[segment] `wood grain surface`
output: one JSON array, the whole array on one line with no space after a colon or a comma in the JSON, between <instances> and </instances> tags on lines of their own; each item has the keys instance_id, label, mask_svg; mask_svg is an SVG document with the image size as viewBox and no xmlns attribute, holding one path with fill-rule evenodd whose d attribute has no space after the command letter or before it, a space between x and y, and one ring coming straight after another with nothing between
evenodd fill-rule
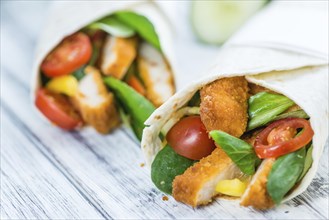
<instances>
[{"instance_id":1,"label":"wood grain surface","mask_svg":"<svg viewBox=\"0 0 329 220\"><path fill-rule=\"evenodd\" d=\"M43 1L26 2L12 1L1 1L1 201L0 205L1 219L125 219L229 219L329 219L328 208L329 179L328 170L328 146L325 148L316 177L306 192L291 201L272 210L260 212L247 208L242 208L234 201L216 201L208 206L194 209L176 202L171 196L167 202L161 199L165 195L155 188L150 179L148 168L140 166L143 161L143 157L138 142L127 128L122 127L110 135L99 135L93 129L87 128L77 132L65 132L41 120L34 111L30 98L30 83L33 54L39 32L44 24L50 3ZM193 47L194 41L184 39L185 33L181 33L177 41L178 49ZM213 57L215 49L203 49L203 54L207 55L209 60ZM178 52L180 60L184 59L184 52ZM185 75L186 81L190 80L191 75ZM187 61L182 64L187 65Z\"/></svg>"}]
</instances>

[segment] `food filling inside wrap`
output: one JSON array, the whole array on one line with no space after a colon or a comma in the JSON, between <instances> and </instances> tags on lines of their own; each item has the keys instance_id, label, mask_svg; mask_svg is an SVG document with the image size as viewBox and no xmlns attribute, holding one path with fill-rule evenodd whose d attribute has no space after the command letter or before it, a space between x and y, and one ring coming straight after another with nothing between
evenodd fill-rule
<instances>
[{"instance_id":1,"label":"food filling inside wrap","mask_svg":"<svg viewBox=\"0 0 329 220\"><path fill-rule=\"evenodd\" d=\"M144 122L154 110L170 97L175 91L172 69L163 53L158 36L152 24L145 16L129 11L119 11L90 24L62 40L45 58L40 65L40 85L36 95L35 103L38 109L52 122L63 129L70 130L78 128L84 125L92 125L99 133L108 133L119 125L121 121L126 122L133 130L138 138L141 138Z\"/></svg>"},{"instance_id":2,"label":"food filling inside wrap","mask_svg":"<svg viewBox=\"0 0 329 220\"><path fill-rule=\"evenodd\" d=\"M151 175L153 183L162 191L172 195L176 200L192 206L204 205L210 203L215 196L238 198L242 206L251 206L257 209L268 209L279 203L297 186L312 164L312 138L314 134L309 121L309 116L293 101L285 96L260 86L248 82L244 76L219 79L202 87L184 107L175 112L163 127L160 136L163 146L154 159L151 168Z\"/></svg>"}]
</instances>

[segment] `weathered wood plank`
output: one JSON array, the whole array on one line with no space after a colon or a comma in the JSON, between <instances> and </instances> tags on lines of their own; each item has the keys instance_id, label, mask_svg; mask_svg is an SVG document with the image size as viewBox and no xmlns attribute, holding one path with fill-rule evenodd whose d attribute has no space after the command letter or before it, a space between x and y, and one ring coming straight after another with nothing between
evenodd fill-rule
<instances>
[{"instance_id":1,"label":"weathered wood plank","mask_svg":"<svg viewBox=\"0 0 329 220\"><path fill-rule=\"evenodd\" d=\"M14 219L29 219L36 218L40 219L51 218L65 218L69 219L76 218L103 218L91 204L90 205L57 168L33 146L34 144L22 133L22 129L7 113L2 107L1 109L1 202L1 218L5 219L9 218ZM79 203L79 207L75 206Z\"/></svg>"},{"instance_id":2,"label":"weathered wood plank","mask_svg":"<svg viewBox=\"0 0 329 220\"><path fill-rule=\"evenodd\" d=\"M325 214L319 214L308 204L302 201L298 200L298 207L293 203L289 203L271 211L258 213L250 210L238 207L238 205L231 201L227 201L217 202L213 205L196 209L192 209L182 204L178 204L174 201L163 202L161 198L163 194L157 191L153 186L148 175L148 171L144 168L140 168L139 164L143 161L141 153L136 143L127 138L125 133L121 129L110 135L104 136L97 134L91 129L87 129L83 130L79 133L69 133L63 132L40 121L31 114L31 109L20 109L21 105L28 105L28 100L24 99L26 93L27 87L24 85L15 86L15 79L5 74L6 80L5 93L11 94L11 98L2 96L4 101L15 113L19 120L27 126L42 142L47 143L45 150L59 162L70 174L70 175L84 191L94 198L100 206L114 217L143 217L154 218L155 216L160 218L169 217L184 218L182 217L199 218L206 216L217 218L220 212L220 217L231 218L237 217L254 218L270 218L274 216L284 218L282 217L292 212L291 217L300 218L310 218L314 217L319 218L325 218ZM13 100L21 96L24 102L19 104ZM42 128L43 134L38 133ZM130 209L130 214L125 212ZM302 213L302 215L296 213Z\"/></svg>"},{"instance_id":3,"label":"weathered wood plank","mask_svg":"<svg viewBox=\"0 0 329 220\"><path fill-rule=\"evenodd\" d=\"M6 51L1 68L1 99L10 115L11 133L17 134L12 130L18 129L19 143L24 144L30 142L29 147L36 147L30 151L36 153L25 157L23 161L28 174L32 176L39 176L57 187L62 187L61 192L66 192L70 187L79 192L82 201L76 199L71 201L71 208L80 214L85 212L84 205L87 200L98 212L99 218L187 218L207 218L280 219L301 219L328 218L328 161L326 157L322 158L317 176L307 191L292 201L273 210L265 212L260 212L239 207L234 201L216 201L210 206L193 209L187 206L177 203L171 198L166 202L162 201L163 194L154 188L149 177L147 168L139 166L143 159L137 143L129 130L122 128L110 135L103 136L95 133L92 129L85 129L80 132L68 133L55 128L40 120L32 111L32 107L29 101L29 87L31 63L33 59L32 52L36 40L35 35L37 24L33 27L25 26L24 17L29 17L29 12L23 10L28 5L24 3L24 7L20 5L7 13L11 14L10 23L2 24L1 39L1 56ZM57 212L58 218L65 218L65 211L58 209L56 201L61 200L60 194L56 195L52 191L44 197L52 197L51 201L38 199L41 195L30 185L26 185L24 189L30 192L30 199L39 205L22 212L19 208L21 199L14 203L14 207L8 208L9 201L1 202L1 217L23 216L34 212L43 213L44 218L53 216L52 212ZM36 161L44 161L38 165L47 168L49 164L53 164L53 171L60 174L39 173L38 169L28 163L31 158ZM3 174L9 177L15 185L25 180L24 172L16 171ZM7 154L14 156L21 153L20 148L9 149ZM11 191L1 190L1 197L5 196ZM43 18L44 14L39 11L34 17ZM24 199L24 194L19 191L13 194L19 198L20 194ZM180 61L186 61L184 53L180 53ZM63 180L59 181L56 176L66 176ZM324 155L329 155L327 147ZM68 191L68 196L73 194ZM31 182L35 183L35 178ZM181 48L190 48L186 46Z\"/></svg>"}]
</instances>

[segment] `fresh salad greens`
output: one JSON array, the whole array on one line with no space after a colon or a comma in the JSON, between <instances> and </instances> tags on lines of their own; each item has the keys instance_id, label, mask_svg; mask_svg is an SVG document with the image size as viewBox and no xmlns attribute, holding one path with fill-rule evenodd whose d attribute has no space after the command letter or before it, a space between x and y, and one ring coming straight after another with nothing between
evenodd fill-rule
<instances>
[{"instance_id":1,"label":"fresh salad greens","mask_svg":"<svg viewBox=\"0 0 329 220\"><path fill-rule=\"evenodd\" d=\"M109 16L93 23L87 26L87 29L95 30L100 29L116 37L122 37L126 38L135 35L135 30L123 22L117 19L112 16Z\"/></svg>"},{"instance_id":2,"label":"fresh salad greens","mask_svg":"<svg viewBox=\"0 0 329 220\"><path fill-rule=\"evenodd\" d=\"M144 123L146 120L152 113L155 109L152 103L143 96L138 93L132 88L125 83L112 77L105 77L104 80L105 84L114 92L115 96L120 104L126 112L130 115L131 119L131 125L133 129L135 134L140 141L142 137L142 132L144 128Z\"/></svg>"},{"instance_id":3,"label":"fresh salad greens","mask_svg":"<svg viewBox=\"0 0 329 220\"><path fill-rule=\"evenodd\" d=\"M152 23L144 16L138 14L130 11L119 11L109 16L97 21L92 23L86 27L86 30L102 30L116 37L123 37L125 38L134 36L136 33L140 35L140 37L152 45L156 48L161 51L161 48L159 38Z\"/></svg>"},{"instance_id":4,"label":"fresh salad greens","mask_svg":"<svg viewBox=\"0 0 329 220\"><path fill-rule=\"evenodd\" d=\"M277 116L285 111L290 107L294 105L295 103L284 95L274 94L266 92L260 92L250 97L249 102L249 106L248 115L249 113L248 131L264 125L274 120L276 116Z\"/></svg>"},{"instance_id":5,"label":"fresh salad greens","mask_svg":"<svg viewBox=\"0 0 329 220\"><path fill-rule=\"evenodd\" d=\"M193 96L190 101L189 101L187 105L192 107L196 106L200 106L201 101L200 97L200 93L198 90Z\"/></svg>"},{"instance_id":6,"label":"fresh salad greens","mask_svg":"<svg viewBox=\"0 0 329 220\"><path fill-rule=\"evenodd\" d=\"M255 168L257 164L258 164L260 160L256 155L252 146L246 142L242 140L232 136L224 132L218 130L214 130L209 133L210 135L213 139L225 152L240 169L242 172L248 175L251 175L255 173Z\"/></svg>"},{"instance_id":7,"label":"fresh salad greens","mask_svg":"<svg viewBox=\"0 0 329 220\"><path fill-rule=\"evenodd\" d=\"M72 73L72 74L78 81L82 79L85 75L85 74L84 70L86 66L85 65L81 67Z\"/></svg>"},{"instance_id":8,"label":"fresh salad greens","mask_svg":"<svg viewBox=\"0 0 329 220\"><path fill-rule=\"evenodd\" d=\"M179 155L168 145L167 145L157 154L152 164L151 169L151 177L153 182L157 188L166 193L172 194L172 183L175 177L184 173L187 168L193 165L194 161Z\"/></svg>"},{"instance_id":9,"label":"fresh salad greens","mask_svg":"<svg viewBox=\"0 0 329 220\"><path fill-rule=\"evenodd\" d=\"M225 42L240 26L244 24L246 20L254 14L265 5L269 1L265 0L245 1L239 1L220 0L216 1L191 1L191 21L193 29L198 38L203 42L213 44L221 44Z\"/></svg>"},{"instance_id":10,"label":"fresh salad greens","mask_svg":"<svg viewBox=\"0 0 329 220\"><path fill-rule=\"evenodd\" d=\"M298 182L302 179L310 168L313 162L312 154L313 150L313 145L311 144L307 149L305 161L304 168L302 173L299 177L297 181Z\"/></svg>"},{"instance_id":11,"label":"fresh salad greens","mask_svg":"<svg viewBox=\"0 0 329 220\"><path fill-rule=\"evenodd\" d=\"M304 147L299 150L280 157L275 161L272 168L268 178L267 186L267 190L269 194L275 203L279 204L287 193L288 193L296 183L298 181L299 177L303 171L304 167L306 152L306 148Z\"/></svg>"},{"instance_id":12,"label":"fresh salad greens","mask_svg":"<svg viewBox=\"0 0 329 220\"><path fill-rule=\"evenodd\" d=\"M274 118L275 121L278 120L286 118L301 118L308 119L309 117L305 111L300 109L300 110L293 111L285 113L279 115Z\"/></svg>"},{"instance_id":13,"label":"fresh salad greens","mask_svg":"<svg viewBox=\"0 0 329 220\"><path fill-rule=\"evenodd\" d=\"M159 50L161 50L159 39L154 27L150 21L145 17L136 13L128 11L119 11L121 12L116 12L113 16L113 17L129 26L132 29L137 32L140 36Z\"/></svg>"}]
</instances>

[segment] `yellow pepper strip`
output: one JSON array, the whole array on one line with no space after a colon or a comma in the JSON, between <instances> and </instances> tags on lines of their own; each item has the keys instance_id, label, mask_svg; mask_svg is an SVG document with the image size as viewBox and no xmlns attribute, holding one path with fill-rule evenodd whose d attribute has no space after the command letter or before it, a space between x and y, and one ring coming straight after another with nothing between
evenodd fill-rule
<instances>
[{"instance_id":1,"label":"yellow pepper strip","mask_svg":"<svg viewBox=\"0 0 329 220\"><path fill-rule=\"evenodd\" d=\"M236 178L232 180L220 180L216 186L216 191L222 194L238 197L242 196L247 187L247 182L243 182L240 180Z\"/></svg>"},{"instance_id":2,"label":"yellow pepper strip","mask_svg":"<svg viewBox=\"0 0 329 220\"><path fill-rule=\"evenodd\" d=\"M74 76L70 75L64 75L66 76L61 76L53 78L47 83L46 88L54 92L66 94L66 95L71 96L75 95L77 91L78 87L78 82L76 78Z\"/></svg>"}]
</instances>

